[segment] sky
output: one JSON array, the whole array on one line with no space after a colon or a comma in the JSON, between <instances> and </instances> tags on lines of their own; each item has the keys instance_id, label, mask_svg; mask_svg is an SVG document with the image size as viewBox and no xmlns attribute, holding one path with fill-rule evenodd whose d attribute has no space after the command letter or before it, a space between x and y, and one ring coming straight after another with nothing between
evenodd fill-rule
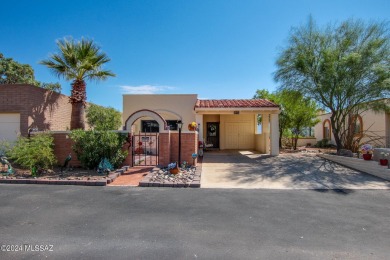
<instances>
[{"instance_id":1,"label":"sky","mask_svg":"<svg viewBox=\"0 0 390 260\"><path fill-rule=\"evenodd\" d=\"M89 102L105 106L110 106L122 111L122 94L196 94L203 99L237 99L252 98L257 89L267 89L272 92L279 86L273 79L273 74L276 70L275 62L282 49L286 46L291 28L306 24L310 14L319 26L340 22L350 18L377 21L389 20L390 12L390 0L268 0L137 0L85 0L81 1L29 0L8 1L2 0L0 20L0 51L4 56L33 67L36 79L43 82L60 82L64 95L70 95L70 82L58 78L39 62L57 51L56 40L71 37L77 40L83 37L93 40L112 60L103 67L115 73L116 77L98 82L87 82L87 98Z\"/></svg>"}]
</instances>

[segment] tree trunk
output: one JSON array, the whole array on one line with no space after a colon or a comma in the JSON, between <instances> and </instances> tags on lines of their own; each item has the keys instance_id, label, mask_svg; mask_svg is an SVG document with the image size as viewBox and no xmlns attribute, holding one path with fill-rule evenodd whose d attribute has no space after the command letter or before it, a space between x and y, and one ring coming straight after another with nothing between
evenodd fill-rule
<instances>
[{"instance_id":1,"label":"tree trunk","mask_svg":"<svg viewBox=\"0 0 390 260\"><path fill-rule=\"evenodd\" d=\"M83 103L79 102L75 103L72 103L72 107L71 120L70 128L71 130L78 129L85 129L85 124L84 120L85 108Z\"/></svg>"},{"instance_id":2,"label":"tree trunk","mask_svg":"<svg viewBox=\"0 0 390 260\"><path fill-rule=\"evenodd\" d=\"M300 135L295 135L292 139L293 143L292 141L293 147L294 152L296 149L297 151L297 146L298 136Z\"/></svg>"},{"instance_id":3,"label":"tree trunk","mask_svg":"<svg viewBox=\"0 0 390 260\"><path fill-rule=\"evenodd\" d=\"M70 103L72 104L71 125L70 126L71 130L78 129L85 129L85 124L84 120L86 96L86 85L84 80L81 80L77 79L73 81L70 99Z\"/></svg>"},{"instance_id":4,"label":"tree trunk","mask_svg":"<svg viewBox=\"0 0 390 260\"><path fill-rule=\"evenodd\" d=\"M339 135L339 129L336 125L335 119L333 113L332 116L330 118L332 130L331 133L333 133L333 137L334 137L336 143L337 151L340 151L338 150L343 149L342 141ZM329 141L331 141L330 139Z\"/></svg>"}]
</instances>

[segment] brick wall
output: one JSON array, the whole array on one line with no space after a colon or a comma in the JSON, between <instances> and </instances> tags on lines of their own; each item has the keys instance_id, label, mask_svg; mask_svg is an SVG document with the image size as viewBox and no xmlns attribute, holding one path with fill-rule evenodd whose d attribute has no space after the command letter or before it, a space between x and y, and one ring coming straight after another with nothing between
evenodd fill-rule
<instances>
[{"instance_id":1,"label":"brick wall","mask_svg":"<svg viewBox=\"0 0 390 260\"><path fill-rule=\"evenodd\" d=\"M72 147L74 143L73 140L71 140L69 136L70 132L66 131L67 132L50 132L53 136L54 140L54 153L57 159L59 165L63 165L64 162L66 158L69 154L70 153L72 157L72 159L69 164L74 167L80 167L81 165L80 161L77 159L77 155L73 152ZM123 150L127 150L129 154L128 155L122 165L126 165L131 166L132 164L132 158L131 149L129 149L129 144L125 143L123 147Z\"/></svg>"},{"instance_id":2,"label":"brick wall","mask_svg":"<svg viewBox=\"0 0 390 260\"><path fill-rule=\"evenodd\" d=\"M159 136L159 164L165 167L171 162L171 152L170 154L171 146L171 135L168 133L160 133Z\"/></svg>"},{"instance_id":3,"label":"brick wall","mask_svg":"<svg viewBox=\"0 0 390 260\"><path fill-rule=\"evenodd\" d=\"M77 155L73 152L72 147L73 143L74 143L69 137L69 133L64 132L66 133L52 133L54 140L54 153L57 159L59 165L63 165L64 162L66 158L69 154L70 153L72 157L72 160L68 163L73 167L80 167L81 165L80 161L77 159Z\"/></svg>"},{"instance_id":4,"label":"brick wall","mask_svg":"<svg viewBox=\"0 0 390 260\"><path fill-rule=\"evenodd\" d=\"M193 163L192 154L198 152L198 133L196 132L193 132L189 133L181 133L181 162L185 161L191 164ZM178 161L179 140L179 135L176 131L175 133L171 133L171 141L170 143L171 147L170 154L171 158L171 162ZM195 160L196 164L197 160Z\"/></svg>"},{"instance_id":5,"label":"brick wall","mask_svg":"<svg viewBox=\"0 0 390 260\"><path fill-rule=\"evenodd\" d=\"M22 135L26 136L30 127L38 127L38 130L56 130L60 131L70 129L70 123L72 106L69 102L69 97L61 94L43 89L32 85L18 84L9 85L0 85L0 113L20 113L20 130Z\"/></svg>"},{"instance_id":6,"label":"brick wall","mask_svg":"<svg viewBox=\"0 0 390 260\"><path fill-rule=\"evenodd\" d=\"M166 167L169 163L178 161L178 133L159 133L159 165ZM78 167L82 164L78 161L77 156L72 149L73 141L69 138L69 134L68 130L63 132L52 132L54 139L54 153L57 159L59 165L62 165L70 152L72 159L70 163L73 167ZM192 165L193 161L192 154L198 152L198 134L194 132L195 133L182 133L181 140L181 162L185 161ZM132 165L132 157L131 150L128 143L126 143L123 148L123 150L127 150L129 153L127 157L123 163L123 165ZM196 165L197 160L195 160Z\"/></svg>"}]
</instances>

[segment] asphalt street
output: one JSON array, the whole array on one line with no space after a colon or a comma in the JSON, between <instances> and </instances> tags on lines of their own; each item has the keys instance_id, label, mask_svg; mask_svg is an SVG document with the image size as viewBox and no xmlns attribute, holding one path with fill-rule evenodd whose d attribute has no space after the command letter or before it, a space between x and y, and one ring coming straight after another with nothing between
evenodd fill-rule
<instances>
[{"instance_id":1,"label":"asphalt street","mask_svg":"<svg viewBox=\"0 0 390 260\"><path fill-rule=\"evenodd\" d=\"M24 185L0 185L0 259L189 259L388 259L390 252L390 190L261 190L227 189L189 189L122 187L99 187Z\"/></svg>"}]
</instances>

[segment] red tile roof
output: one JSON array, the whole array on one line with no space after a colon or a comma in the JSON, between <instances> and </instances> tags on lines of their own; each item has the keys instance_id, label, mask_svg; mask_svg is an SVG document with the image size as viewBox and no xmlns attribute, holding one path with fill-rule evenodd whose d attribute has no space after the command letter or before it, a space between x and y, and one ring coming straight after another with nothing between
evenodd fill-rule
<instances>
[{"instance_id":1,"label":"red tile roof","mask_svg":"<svg viewBox=\"0 0 390 260\"><path fill-rule=\"evenodd\" d=\"M204 100L198 99L196 103L195 108L253 108L274 107L279 107L278 105L266 99L232 99L210 100Z\"/></svg>"}]
</instances>

